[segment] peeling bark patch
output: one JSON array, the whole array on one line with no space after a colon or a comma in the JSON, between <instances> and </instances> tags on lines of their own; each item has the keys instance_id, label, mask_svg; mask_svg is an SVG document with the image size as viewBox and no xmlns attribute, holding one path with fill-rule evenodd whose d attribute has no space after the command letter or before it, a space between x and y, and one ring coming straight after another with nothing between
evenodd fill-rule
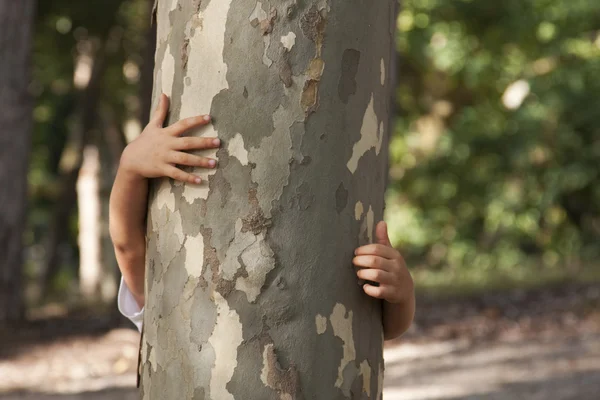
<instances>
[{"instance_id":1,"label":"peeling bark patch","mask_svg":"<svg viewBox=\"0 0 600 400\"><path fill-rule=\"evenodd\" d=\"M298 114L302 112L294 107L285 108L281 104L275 111L273 115L274 131L272 135L262 139L258 148L252 147L249 152L249 162L256 164L251 173L252 179L257 185L257 197L260 208L263 212L265 218L271 218L272 201L280 199L284 187L288 184L290 172L289 162L292 157L292 145L290 128L295 121L300 119Z\"/></svg>"},{"instance_id":2,"label":"peeling bark patch","mask_svg":"<svg viewBox=\"0 0 600 400\"><path fill-rule=\"evenodd\" d=\"M347 204L348 200L348 192L344 186L342 181L336 191L335 198L336 196L336 210L339 215L345 208Z\"/></svg>"},{"instance_id":3,"label":"peeling bark patch","mask_svg":"<svg viewBox=\"0 0 600 400\"><path fill-rule=\"evenodd\" d=\"M187 75L195 78L201 75L202 79L193 79L189 86L184 86L181 101L180 119L202 114L209 114L213 98L222 90L229 88L226 78L227 66L223 59L223 54L225 38L225 23L232 0L223 0L219 1L210 1L202 13L203 29L195 32L193 36L189 38ZM187 202L191 204L198 198L207 199L210 187L202 185L184 185L183 195ZM206 183L210 175L215 175L216 169L194 168L192 172L202 177ZM200 136L205 137L220 136L212 123L202 128ZM216 157L216 149L199 151L199 155L210 157ZM197 96L200 92L203 96Z\"/></svg>"},{"instance_id":4,"label":"peeling bark patch","mask_svg":"<svg viewBox=\"0 0 600 400\"><path fill-rule=\"evenodd\" d=\"M159 210L157 217L152 219L152 228L157 234L157 240L156 245L159 259L162 266L162 272L166 271L182 247L185 239L183 231L181 216L180 212L170 212L167 208Z\"/></svg>"},{"instance_id":5,"label":"peeling bark patch","mask_svg":"<svg viewBox=\"0 0 600 400\"><path fill-rule=\"evenodd\" d=\"M185 71L187 70L188 59L189 55L188 53L189 49L189 38L185 38L183 41L181 51L182 68L184 72Z\"/></svg>"},{"instance_id":6,"label":"peeling bark patch","mask_svg":"<svg viewBox=\"0 0 600 400\"><path fill-rule=\"evenodd\" d=\"M384 58L381 58L380 67L380 82L383 87L385 84L386 77L385 64Z\"/></svg>"},{"instance_id":7,"label":"peeling bark patch","mask_svg":"<svg viewBox=\"0 0 600 400\"><path fill-rule=\"evenodd\" d=\"M249 20L251 25L255 28L259 25L260 21L264 20L268 17L267 16L266 12L262 9L262 4L261 2L257 2L251 14L248 19Z\"/></svg>"},{"instance_id":8,"label":"peeling bark patch","mask_svg":"<svg viewBox=\"0 0 600 400\"><path fill-rule=\"evenodd\" d=\"M200 233L203 237L204 249L204 258L206 269L212 272L212 276L213 282L218 280L218 271L220 264L219 257L218 259L216 248L211 245L212 233L212 228L205 228L204 226L200 228Z\"/></svg>"},{"instance_id":9,"label":"peeling bark patch","mask_svg":"<svg viewBox=\"0 0 600 400\"><path fill-rule=\"evenodd\" d=\"M362 376L363 382L363 392L369 395L371 390L371 376L372 372L368 360L363 360L360 365L360 375Z\"/></svg>"},{"instance_id":10,"label":"peeling bark patch","mask_svg":"<svg viewBox=\"0 0 600 400\"><path fill-rule=\"evenodd\" d=\"M233 395L225 388L233 376L234 371L237 365L237 350L243 339L242 325L239 317L235 310L229 308L227 301L217 292L214 292L214 299L217 310L217 318L214 331L208 341L213 348L216 355L214 366L212 367L210 383L210 395L212 399L235 400Z\"/></svg>"},{"instance_id":11,"label":"peeling bark patch","mask_svg":"<svg viewBox=\"0 0 600 400\"><path fill-rule=\"evenodd\" d=\"M232 283L232 287L245 293L249 302L254 302L258 297L265 282L267 274L275 267L274 253L268 245L265 239L265 233L262 229L255 234L250 230L243 230L243 220L237 219L235 228L236 234L229 246L221 270L222 278L229 281L236 279L235 284ZM245 276L242 276L241 271L245 271Z\"/></svg>"},{"instance_id":12,"label":"peeling bark patch","mask_svg":"<svg viewBox=\"0 0 600 400\"><path fill-rule=\"evenodd\" d=\"M307 117L311 113L315 112L318 107L318 81L313 80L309 80L305 82L305 83L301 99L301 103Z\"/></svg>"},{"instance_id":13,"label":"peeling bark patch","mask_svg":"<svg viewBox=\"0 0 600 400\"><path fill-rule=\"evenodd\" d=\"M341 388L350 386L352 382L345 382L344 377L344 371L349 364L355 361L356 357L356 349L354 344L352 328L352 320L353 312L350 310L346 311L345 305L338 303L334 307L330 319L333 329L335 335L343 341L343 356L338 369L338 376L334 386Z\"/></svg>"},{"instance_id":14,"label":"peeling bark patch","mask_svg":"<svg viewBox=\"0 0 600 400\"><path fill-rule=\"evenodd\" d=\"M277 391L279 395L280 400L290 400L297 399L300 391L300 384L298 371L294 365L292 365L287 369L282 369L279 363L272 342L265 345L263 353L263 367L261 373L261 381L267 386Z\"/></svg>"},{"instance_id":15,"label":"peeling bark patch","mask_svg":"<svg viewBox=\"0 0 600 400\"><path fill-rule=\"evenodd\" d=\"M244 146L244 141L242 136L240 133L236 133L234 137L230 140L228 145L227 150L230 156L237 158L240 162L244 166L248 165L248 152ZM247 91L244 92L247 94Z\"/></svg>"},{"instance_id":16,"label":"peeling bark patch","mask_svg":"<svg viewBox=\"0 0 600 400\"><path fill-rule=\"evenodd\" d=\"M317 314L315 324L316 322L316 330L319 335L325 333L327 326L327 319L326 317L319 314Z\"/></svg>"},{"instance_id":17,"label":"peeling bark patch","mask_svg":"<svg viewBox=\"0 0 600 400\"><path fill-rule=\"evenodd\" d=\"M301 103L306 117L317 110L319 105L318 94L319 83L324 69L324 63L321 57L325 26L327 21L324 16L326 12L324 8L321 12L314 4L300 19L300 26L305 36L315 43L316 53L314 59L310 63L307 69L306 74L308 78L304 84L301 100Z\"/></svg>"},{"instance_id":18,"label":"peeling bark patch","mask_svg":"<svg viewBox=\"0 0 600 400\"><path fill-rule=\"evenodd\" d=\"M312 41L317 42L319 36L319 32L323 30L324 21L319 11L314 4L300 19L300 26L302 31L304 35Z\"/></svg>"},{"instance_id":19,"label":"peeling bark patch","mask_svg":"<svg viewBox=\"0 0 600 400\"><path fill-rule=\"evenodd\" d=\"M376 399L381 399L381 397L383 392L383 388L384 368L384 364L383 360L381 360L379 369L377 387L377 395Z\"/></svg>"},{"instance_id":20,"label":"peeling bark patch","mask_svg":"<svg viewBox=\"0 0 600 400\"><path fill-rule=\"evenodd\" d=\"M316 58L312 59L306 72L309 79L305 82L301 99L301 103L306 116L316 111L319 105L318 93L319 89L319 84L324 68L324 63L322 59L317 56ZM320 47L317 47L318 56L320 54Z\"/></svg>"},{"instance_id":21,"label":"peeling bark patch","mask_svg":"<svg viewBox=\"0 0 600 400\"><path fill-rule=\"evenodd\" d=\"M171 190L171 183L169 178L162 178L159 186L157 195L156 200L157 208L161 209L166 206L171 212L175 212L175 197Z\"/></svg>"},{"instance_id":22,"label":"peeling bark patch","mask_svg":"<svg viewBox=\"0 0 600 400\"><path fill-rule=\"evenodd\" d=\"M204 261L204 240L201 233L196 236L187 236L184 247L186 250L186 256L185 267L189 275L195 278L199 278L202 276L202 272Z\"/></svg>"},{"instance_id":23,"label":"peeling bark patch","mask_svg":"<svg viewBox=\"0 0 600 400\"><path fill-rule=\"evenodd\" d=\"M341 67L341 75L338 84L338 94L340 99L343 103L347 104L350 96L356 94L356 76L360 59L360 52L351 48L345 50L342 56Z\"/></svg>"},{"instance_id":24,"label":"peeling bark patch","mask_svg":"<svg viewBox=\"0 0 600 400\"><path fill-rule=\"evenodd\" d=\"M372 93L370 101L364 114L361 129L361 137L358 142L354 144L351 158L350 159L347 164L348 169L353 173L356 171L360 159L366 152L372 148L376 148L376 154L379 154L383 139L383 135L378 135L378 119L374 109L374 97Z\"/></svg>"},{"instance_id":25,"label":"peeling bark patch","mask_svg":"<svg viewBox=\"0 0 600 400\"><path fill-rule=\"evenodd\" d=\"M261 2L257 2L255 7L248 19L253 28L259 27L263 36L263 41L265 46L262 58L263 64L270 68L273 62L267 55L268 50L271 42L271 37L267 34L270 33L272 29L272 25L277 15L276 9L272 9L268 17L267 13L263 10Z\"/></svg>"},{"instance_id":26,"label":"peeling bark patch","mask_svg":"<svg viewBox=\"0 0 600 400\"><path fill-rule=\"evenodd\" d=\"M279 58L278 63L279 76L281 80L284 84L286 88L291 87L293 83L292 74L292 70L287 56L284 54Z\"/></svg>"},{"instance_id":27,"label":"peeling bark patch","mask_svg":"<svg viewBox=\"0 0 600 400\"><path fill-rule=\"evenodd\" d=\"M175 61L173 56L170 50L170 45L167 46L161 67L161 72L162 92L171 97L172 90L174 81L174 73Z\"/></svg>"},{"instance_id":28,"label":"peeling bark patch","mask_svg":"<svg viewBox=\"0 0 600 400\"><path fill-rule=\"evenodd\" d=\"M364 209L363 205L361 201L357 201L356 205L355 206L355 218L357 221L361 219L364 211Z\"/></svg>"},{"instance_id":29,"label":"peeling bark patch","mask_svg":"<svg viewBox=\"0 0 600 400\"><path fill-rule=\"evenodd\" d=\"M285 49L289 52L293 47L295 45L296 35L294 32L290 31L287 35L281 36L281 42Z\"/></svg>"},{"instance_id":30,"label":"peeling bark patch","mask_svg":"<svg viewBox=\"0 0 600 400\"><path fill-rule=\"evenodd\" d=\"M259 22L261 34L264 35L270 34L272 32L274 23L277 17L277 12L276 8L271 8L270 12L268 17L264 19Z\"/></svg>"},{"instance_id":31,"label":"peeling bark patch","mask_svg":"<svg viewBox=\"0 0 600 400\"><path fill-rule=\"evenodd\" d=\"M261 233L266 232L271 225L271 220L266 218L263 213L261 209L255 209L246 217L241 219L242 223L241 232L245 233L249 231L255 235L259 235Z\"/></svg>"},{"instance_id":32,"label":"peeling bark patch","mask_svg":"<svg viewBox=\"0 0 600 400\"><path fill-rule=\"evenodd\" d=\"M273 63L273 61L269 58L267 54L270 46L271 41L271 37L267 35L263 37L263 41L265 46L264 49L262 60L264 65L266 65L269 69Z\"/></svg>"},{"instance_id":33,"label":"peeling bark patch","mask_svg":"<svg viewBox=\"0 0 600 400\"><path fill-rule=\"evenodd\" d=\"M324 63L322 59L317 57L317 58L312 59L309 65L308 72L308 78L312 80L318 81L320 80L324 70Z\"/></svg>"}]
</instances>

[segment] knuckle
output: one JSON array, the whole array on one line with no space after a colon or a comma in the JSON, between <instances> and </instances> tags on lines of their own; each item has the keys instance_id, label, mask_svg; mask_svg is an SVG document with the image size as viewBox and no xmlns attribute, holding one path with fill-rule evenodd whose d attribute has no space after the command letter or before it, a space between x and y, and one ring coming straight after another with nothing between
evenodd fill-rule
<instances>
[{"instance_id":1,"label":"knuckle","mask_svg":"<svg viewBox=\"0 0 600 400\"><path fill-rule=\"evenodd\" d=\"M190 117L185 120L186 122L186 127L189 128L193 127L196 123L196 120L198 120L194 117Z\"/></svg>"},{"instance_id":2,"label":"knuckle","mask_svg":"<svg viewBox=\"0 0 600 400\"><path fill-rule=\"evenodd\" d=\"M193 138L189 137L183 137L185 138L181 138L181 144L184 149L191 149L193 146L193 142L194 144Z\"/></svg>"},{"instance_id":3,"label":"knuckle","mask_svg":"<svg viewBox=\"0 0 600 400\"><path fill-rule=\"evenodd\" d=\"M372 256L370 262L371 267L375 268L379 268L381 266L381 262L379 257L376 257Z\"/></svg>"}]
</instances>

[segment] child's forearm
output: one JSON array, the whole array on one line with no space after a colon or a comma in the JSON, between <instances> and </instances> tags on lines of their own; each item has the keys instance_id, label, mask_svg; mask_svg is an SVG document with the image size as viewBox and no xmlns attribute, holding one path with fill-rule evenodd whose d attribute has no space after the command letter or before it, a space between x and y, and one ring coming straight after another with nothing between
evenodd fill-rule
<instances>
[{"instance_id":1,"label":"child's forearm","mask_svg":"<svg viewBox=\"0 0 600 400\"><path fill-rule=\"evenodd\" d=\"M409 328L413 320L415 312L415 299L412 295L407 301L397 304L393 304L385 301L383 307L383 320L384 340L390 340L400 336Z\"/></svg>"},{"instance_id":2,"label":"child's forearm","mask_svg":"<svg viewBox=\"0 0 600 400\"><path fill-rule=\"evenodd\" d=\"M145 252L145 223L147 207L148 179L128 172L122 168L119 168L111 193L110 199L109 222L110 235L115 249L116 258L124 280L140 307L144 306Z\"/></svg>"}]
</instances>

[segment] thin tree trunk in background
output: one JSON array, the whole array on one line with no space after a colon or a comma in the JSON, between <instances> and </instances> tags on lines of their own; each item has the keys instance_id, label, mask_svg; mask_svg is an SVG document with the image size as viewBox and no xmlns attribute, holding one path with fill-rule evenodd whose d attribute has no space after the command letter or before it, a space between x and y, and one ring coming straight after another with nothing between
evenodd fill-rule
<instances>
[{"instance_id":1,"label":"thin tree trunk in background","mask_svg":"<svg viewBox=\"0 0 600 400\"><path fill-rule=\"evenodd\" d=\"M218 169L197 171L206 179L202 185L179 184L166 179L153 182L148 220L147 271L144 333L141 351L141 383L143 399L269 400L275 399L380 399L383 377L381 302L364 295L351 262L355 247L373 241L373 227L383 214L391 88L389 79L394 33L394 1L359 1L259 2L246 0L196 1L159 0L157 49L153 100L163 91L172 97L170 122L210 111L214 123L195 134L222 138Z\"/></svg>"},{"instance_id":2,"label":"thin tree trunk in background","mask_svg":"<svg viewBox=\"0 0 600 400\"><path fill-rule=\"evenodd\" d=\"M83 161L79 173L77 182L78 226L78 243L80 251L79 278L79 286L81 294L86 300L91 301L99 299L102 270L101 257L100 221L101 214L100 193L100 156L98 147L94 144L88 144L83 150Z\"/></svg>"},{"instance_id":3,"label":"thin tree trunk in background","mask_svg":"<svg viewBox=\"0 0 600 400\"><path fill-rule=\"evenodd\" d=\"M35 4L34 0L23 0L16 3L12 0L0 0L0 323L18 320L24 316L23 286L23 268L24 264L23 237L26 222L27 186L27 176L33 123L32 114L32 100L28 90L30 82L30 60Z\"/></svg>"},{"instance_id":4,"label":"thin tree trunk in background","mask_svg":"<svg viewBox=\"0 0 600 400\"><path fill-rule=\"evenodd\" d=\"M148 14L150 22L146 36L146 41L143 56L143 63L140 72L140 122L142 127L146 126L150 118L153 86L153 81L154 61L156 46L156 26L154 17L152 14L155 0L148 0Z\"/></svg>"},{"instance_id":5,"label":"thin tree trunk in background","mask_svg":"<svg viewBox=\"0 0 600 400\"><path fill-rule=\"evenodd\" d=\"M104 55L100 53L94 61L90 78L85 88L78 95L80 102L79 114L80 119L71 136L70 141L63 152L76 152L74 160L63 173L61 177L61 190L53 210L51 223L45 243L46 257L41 276L41 298L45 298L49 294L52 281L60 269L59 247L66 238L68 231L68 221L71 214L76 210L77 202L76 184L83 161L83 152L86 146L91 140L91 132L97 121L97 110L100 98L101 83L105 70Z\"/></svg>"}]
</instances>

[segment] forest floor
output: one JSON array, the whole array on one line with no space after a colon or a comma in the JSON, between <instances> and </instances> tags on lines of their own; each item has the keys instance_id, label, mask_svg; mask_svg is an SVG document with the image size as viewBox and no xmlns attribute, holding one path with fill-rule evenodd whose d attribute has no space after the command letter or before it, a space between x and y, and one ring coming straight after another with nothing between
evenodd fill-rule
<instances>
[{"instance_id":1,"label":"forest floor","mask_svg":"<svg viewBox=\"0 0 600 400\"><path fill-rule=\"evenodd\" d=\"M461 299L419 299L416 322L408 333L400 339L386 345L385 353L386 363L384 398L388 400L456 400L479 399L502 400L600 400L600 284L570 284L565 286L524 291L517 290ZM136 331L124 327L108 329L116 320L92 318L83 315L37 321L16 332L0 331L0 400L122 400L137 399L135 384L135 369L139 337Z\"/></svg>"}]
</instances>

